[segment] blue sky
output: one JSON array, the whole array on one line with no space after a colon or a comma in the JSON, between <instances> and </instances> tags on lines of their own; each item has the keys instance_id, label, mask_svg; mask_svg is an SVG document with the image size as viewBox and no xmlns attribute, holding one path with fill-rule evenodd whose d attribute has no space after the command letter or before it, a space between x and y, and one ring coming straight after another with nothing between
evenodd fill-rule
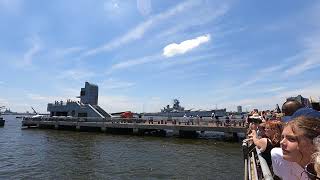
<instances>
[{"instance_id":1,"label":"blue sky","mask_svg":"<svg viewBox=\"0 0 320 180\"><path fill-rule=\"evenodd\" d=\"M319 1L274 1L242 1L188 0L184 1L160 0L59 0L53 1L27 0L0 0L0 103L14 111L31 111L30 105L42 112L46 112L46 104L58 100L75 99L86 81L99 85L99 105L109 112L129 110L137 112L156 112L176 98L180 99L181 105L187 108L204 109L225 108L234 111L239 104L249 110L253 108L266 109L274 108L276 103L282 104L286 97L300 95L319 101L320 77L320 5Z\"/></svg>"}]
</instances>

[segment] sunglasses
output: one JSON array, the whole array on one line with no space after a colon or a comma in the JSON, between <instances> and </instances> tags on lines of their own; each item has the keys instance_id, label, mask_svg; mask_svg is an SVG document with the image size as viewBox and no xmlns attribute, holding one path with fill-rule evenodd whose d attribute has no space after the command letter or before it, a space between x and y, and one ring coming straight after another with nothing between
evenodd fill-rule
<instances>
[{"instance_id":1,"label":"sunglasses","mask_svg":"<svg viewBox=\"0 0 320 180\"><path fill-rule=\"evenodd\" d=\"M320 177L318 177L316 172L314 168L314 163L310 163L306 165L304 169L304 171L308 176L309 179L314 180L320 180Z\"/></svg>"}]
</instances>

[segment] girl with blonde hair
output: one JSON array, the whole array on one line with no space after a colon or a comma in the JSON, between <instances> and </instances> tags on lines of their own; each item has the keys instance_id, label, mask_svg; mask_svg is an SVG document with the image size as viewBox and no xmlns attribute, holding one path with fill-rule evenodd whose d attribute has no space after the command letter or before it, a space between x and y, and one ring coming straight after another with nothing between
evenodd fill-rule
<instances>
[{"instance_id":1,"label":"girl with blonde hair","mask_svg":"<svg viewBox=\"0 0 320 180\"><path fill-rule=\"evenodd\" d=\"M312 161L312 154L316 152L316 147L313 141L320 133L320 119L312 118L313 117L300 116L287 123L284 128L282 134L282 139L280 143L281 146L280 153L278 148L276 148L271 151L273 171L279 177L284 180L286 179L290 180L295 179L309 179L311 174L308 173L307 165Z\"/></svg>"}]
</instances>

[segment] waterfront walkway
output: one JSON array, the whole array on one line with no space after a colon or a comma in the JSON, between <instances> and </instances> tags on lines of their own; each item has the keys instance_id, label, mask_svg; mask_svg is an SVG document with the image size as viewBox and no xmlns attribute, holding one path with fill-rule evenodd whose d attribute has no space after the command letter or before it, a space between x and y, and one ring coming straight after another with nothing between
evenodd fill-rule
<instances>
[{"instance_id":1,"label":"waterfront walkway","mask_svg":"<svg viewBox=\"0 0 320 180\"><path fill-rule=\"evenodd\" d=\"M185 134L191 133L195 133L198 131L203 132L207 131L224 132L227 137L232 137L237 138L239 133L245 133L246 129L241 121L233 121L233 123L225 123L223 120L219 121L202 121L198 120L192 121L187 121L181 122L180 119L164 120L157 121L151 120L145 120L137 118L135 119L131 119L113 118L108 120L102 119L95 119L63 118L59 117L59 118L46 117L32 118L25 117L22 122L22 127L33 127L46 128L63 129L65 128L79 130L91 128L92 129L100 130L104 132L122 130L129 130L135 133L142 134L146 132L156 130L161 131L172 130L180 135Z\"/></svg>"}]
</instances>

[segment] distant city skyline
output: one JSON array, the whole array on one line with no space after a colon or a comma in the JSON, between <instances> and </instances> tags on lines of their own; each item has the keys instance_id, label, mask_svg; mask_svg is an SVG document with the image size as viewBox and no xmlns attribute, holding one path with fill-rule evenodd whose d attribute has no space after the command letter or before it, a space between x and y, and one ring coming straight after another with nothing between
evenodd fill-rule
<instances>
[{"instance_id":1,"label":"distant city skyline","mask_svg":"<svg viewBox=\"0 0 320 180\"><path fill-rule=\"evenodd\" d=\"M276 104L281 105L288 97L300 95L319 101L320 78L320 1L301 1L252 1L228 0L224 1L208 0L163 0L159 1L147 0L94 0L46 1L0 0L0 65L0 105L18 112L32 111L31 106L41 113L47 112L47 104L56 101L71 99L75 101L86 81L99 85L99 97L98 104L108 112L128 111L143 112L157 112L177 97L186 109L204 109L227 108L227 111L237 111L237 106L242 106L242 111L254 109L274 109Z\"/></svg>"}]
</instances>

